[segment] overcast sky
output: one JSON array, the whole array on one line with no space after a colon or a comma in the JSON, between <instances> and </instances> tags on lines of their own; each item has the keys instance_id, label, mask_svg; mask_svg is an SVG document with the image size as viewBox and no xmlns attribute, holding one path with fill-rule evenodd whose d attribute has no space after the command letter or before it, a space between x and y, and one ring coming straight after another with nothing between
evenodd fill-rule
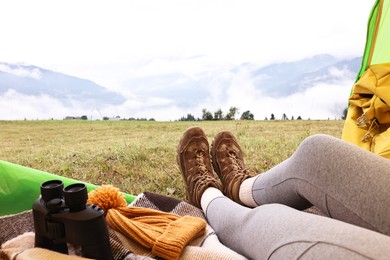
<instances>
[{"instance_id":1,"label":"overcast sky","mask_svg":"<svg viewBox=\"0 0 390 260\"><path fill-rule=\"evenodd\" d=\"M142 75L156 75L178 71L190 77L206 71L219 70L247 62L261 66L277 61L292 61L318 54L326 53L341 57L354 57L362 55L365 43L367 20L374 0L267 0L136 0L115 0L111 1L91 0L68 0L64 1L40 0L13 0L0 2L0 61L13 63L17 62L30 64L76 76L89 79L108 88L124 92L122 83L129 78Z\"/></svg>"}]
</instances>

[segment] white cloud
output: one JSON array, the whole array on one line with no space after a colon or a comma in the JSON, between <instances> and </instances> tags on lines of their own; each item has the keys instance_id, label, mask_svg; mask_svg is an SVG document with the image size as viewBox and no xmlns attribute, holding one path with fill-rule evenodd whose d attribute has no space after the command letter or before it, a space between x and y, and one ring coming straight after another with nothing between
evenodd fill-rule
<instances>
[{"instance_id":1,"label":"white cloud","mask_svg":"<svg viewBox=\"0 0 390 260\"><path fill-rule=\"evenodd\" d=\"M345 67L341 69L339 69L335 67L331 67L329 70L329 74L336 77L341 79L346 78L352 78L356 76L354 72L352 72Z\"/></svg>"},{"instance_id":2,"label":"white cloud","mask_svg":"<svg viewBox=\"0 0 390 260\"><path fill-rule=\"evenodd\" d=\"M28 77L36 79L40 79L42 75L41 71L37 68L28 69L22 66L16 65L11 66L7 64L1 63L0 64L0 72L3 72L11 74L17 76L24 77Z\"/></svg>"},{"instance_id":3,"label":"white cloud","mask_svg":"<svg viewBox=\"0 0 390 260\"><path fill-rule=\"evenodd\" d=\"M274 114L276 118L280 119L284 113L290 118L293 116L296 118L300 116L304 119L331 119L340 118L344 109L347 105L349 94L354 81L354 74L350 71L345 69L341 70L334 68L331 69L332 74L337 76L332 83L325 84L312 82L305 91L287 96L277 98L268 96L260 90L255 88L250 75L248 71L244 68L237 72L229 75L230 85L226 86L224 81L219 81L219 88L214 86L211 91L210 99L204 103L198 105L194 110L200 118L201 108L206 108L211 111L215 111L220 108L226 113L231 106L238 107L240 113L250 110L254 115L256 119L261 120L267 118L269 119L271 114ZM228 97L224 97L224 92Z\"/></svg>"},{"instance_id":4,"label":"white cloud","mask_svg":"<svg viewBox=\"0 0 390 260\"><path fill-rule=\"evenodd\" d=\"M47 95L33 96L27 96L10 89L0 96L0 118L3 120L9 120L36 119L48 119L52 118L61 119L68 115L74 115L81 111L81 109L76 107L67 107L57 100Z\"/></svg>"},{"instance_id":5,"label":"white cloud","mask_svg":"<svg viewBox=\"0 0 390 260\"><path fill-rule=\"evenodd\" d=\"M232 77L230 86L228 86L227 91L228 98L227 99L227 103L234 104L245 104L249 100L256 99L259 95L259 90L257 90L253 83L250 75L250 71L245 68L242 68Z\"/></svg>"}]
</instances>

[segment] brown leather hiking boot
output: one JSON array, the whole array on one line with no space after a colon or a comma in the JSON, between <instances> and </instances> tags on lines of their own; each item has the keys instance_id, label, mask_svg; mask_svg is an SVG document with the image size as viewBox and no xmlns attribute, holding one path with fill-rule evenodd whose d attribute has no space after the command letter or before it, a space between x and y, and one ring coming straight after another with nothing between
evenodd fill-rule
<instances>
[{"instance_id":1,"label":"brown leather hiking boot","mask_svg":"<svg viewBox=\"0 0 390 260\"><path fill-rule=\"evenodd\" d=\"M208 187L213 187L222 190L222 185L215 177L212 169L208 143L206 135L200 127L191 127L185 131L181 139L177 148L177 162L181 171L186 188L186 197L189 202L195 206L201 208L200 200L203 193Z\"/></svg>"},{"instance_id":2,"label":"brown leather hiking boot","mask_svg":"<svg viewBox=\"0 0 390 260\"><path fill-rule=\"evenodd\" d=\"M228 131L224 131L217 134L214 139L211 150L212 163L214 170L222 181L223 189L223 193L228 197L234 201L238 203L242 204L239 198L239 189L242 182L246 179L251 177L248 170L246 169L244 164L242 150L236 139L232 133Z\"/></svg>"}]
</instances>

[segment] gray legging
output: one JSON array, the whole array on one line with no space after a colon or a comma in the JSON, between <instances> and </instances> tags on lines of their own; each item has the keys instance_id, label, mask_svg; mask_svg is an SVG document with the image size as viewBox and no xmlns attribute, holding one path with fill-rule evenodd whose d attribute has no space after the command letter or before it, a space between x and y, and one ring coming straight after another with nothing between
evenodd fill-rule
<instances>
[{"instance_id":1,"label":"gray legging","mask_svg":"<svg viewBox=\"0 0 390 260\"><path fill-rule=\"evenodd\" d=\"M324 135L315 135L304 140L293 155L288 159L270 170L257 176L252 189L254 199L259 206L252 209L238 205L225 197L218 197L211 202L206 211L207 218L223 243L240 253L252 259L374 259L390 259L390 160L378 156L336 138ZM316 206L330 217L319 216L300 211L312 205Z\"/></svg>"}]
</instances>

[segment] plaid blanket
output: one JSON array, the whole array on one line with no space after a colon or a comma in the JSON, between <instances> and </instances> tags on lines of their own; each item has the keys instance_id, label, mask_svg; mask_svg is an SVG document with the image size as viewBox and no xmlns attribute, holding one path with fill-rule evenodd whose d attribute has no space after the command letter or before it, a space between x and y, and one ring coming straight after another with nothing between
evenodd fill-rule
<instances>
[{"instance_id":1,"label":"plaid blanket","mask_svg":"<svg viewBox=\"0 0 390 260\"><path fill-rule=\"evenodd\" d=\"M26 259L82 259L80 249L68 244L69 250L69 255L65 255L44 249L38 248L34 248L34 230L32 210L13 215L0 218L0 259L13 259L17 260ZM219 240L212 228L208 225L204 236L195 239L187 245L180 256L180 259L247 259L223 245ZM199 209L183 201L154 193L149 192L145 192L140 194L130 206L143 207L162 211L177 214L181 216L188 215L205 219L203 212ZM126 237L122 233L109 229L110 243L114 259L132 260L159 259L148 249L143 247L130 238Z\"/></svg>"}]
</instances>

